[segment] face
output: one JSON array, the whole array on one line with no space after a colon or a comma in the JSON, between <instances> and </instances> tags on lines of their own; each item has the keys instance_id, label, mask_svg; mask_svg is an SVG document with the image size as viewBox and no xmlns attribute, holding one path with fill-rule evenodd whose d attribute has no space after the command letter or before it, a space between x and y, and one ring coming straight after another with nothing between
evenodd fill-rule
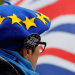
<instances>
[{"instance_id":1,"label":"face","mask_svg":"<svg viewBox=\"0 0 75 75\"><path fill-rule=\"evenodd\" d=\"M32 54L32 50L28 50L23 47L20 51L19 53L20 55L31 63L34 69L35 70L37 62L39 55L39 47L37 46Z\"/></svg>"},{"instance_id":2,"label":"face","mask_svg":"<svg viewBox=\"0 0 75 75\"><path fill-rule=\"evenodd\" d=\"M28 59L28 61L30 61L34 69L35 70L37 62L39 55L39 47L36 47L34 52L33 53Z\"/></svg>"}]
</instances>

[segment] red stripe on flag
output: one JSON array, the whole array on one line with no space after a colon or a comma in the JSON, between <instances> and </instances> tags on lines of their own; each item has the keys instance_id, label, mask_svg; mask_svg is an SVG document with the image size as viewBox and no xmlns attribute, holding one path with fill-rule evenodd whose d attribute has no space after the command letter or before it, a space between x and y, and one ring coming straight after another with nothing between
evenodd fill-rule
<instances>
[{"instance_id":1,"label":"red stripe on flag","mask_svg":"<svg viewBox=\"0 0 75 75\"><path fill-rule=\"evenodd\" d=\"M75 7L75 0L60 0L55 3L51 5L48 5L40 9L36 10L37 11L38 11L46 15L47 16L49 16L51 20L56 17L57 17L61 15L70 14L75 14L75 9L74 11Z\"/></svg>"},{"instance_id":2,"label":"red stripe on flag","mask_svg":"<svg viewBox=\"0 0 75 75\"><path fill-rule=\"evenodd\" d=\"M75 54L70 53L62 50L61 49L51 48L47 48L47 50L46 48L42 54L41 52L39 56L50 55L56 56L64 59L69 61L73 63L75 63Z\"/></svg>"},{"instance_id":3,"label":"red stripe on flag","mask_svg":"<svg viewBox=\"0 0 75 75\"><path fill-rule=\"evenodd\" d=\"M19 0L19 1L14 4L14 5L18 5L22 2L26 0Z\"/></svg>"}]
</instances>

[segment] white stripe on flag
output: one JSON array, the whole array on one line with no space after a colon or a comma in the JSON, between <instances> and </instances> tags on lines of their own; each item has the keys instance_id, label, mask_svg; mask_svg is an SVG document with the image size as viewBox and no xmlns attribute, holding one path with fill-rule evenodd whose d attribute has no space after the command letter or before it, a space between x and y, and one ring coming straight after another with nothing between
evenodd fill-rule
<instances>
[{"instance_id":1,"label":"white stripe on flag","mask_svg":"<svg viewBox=\"0 0 75 75\"><path fill-rule=\"evenodd\" d=\"M75 54L75 35L70 33L62 32L58 31L56 32L52 32L48 34L47 35L42 37L41 41L46 41L47 43L47 48L58 48L71 53Z\"/></svg>"},{"instance_id":2,"label":"white stripe on flag","mask_svg":"<svg viewBox=\"0 0 75 75\"><path fill-rule=\"evenodd\" d=\"M52 20L51 21L51 25L50 29L51 29L62 24L64 24L68 23L69 24L70 23L75 24L75 15L61 15L63 16L59 16L55 18Z\"/></svg>"},{"instance_id":3,"label":"white stripe on flag","mask_svg":"<svg viewBox=\"0 0 75 75\"><path fill-rule=\"evenodd\" d=\"M37 64L37 65L44 64L49 64L53 65L66 69L70 71L75 72L75 64L66 60L63 59L55 56L50 55L47 55L39 57Z\"/></svg>"},{"instance_id":4,"label":"white stripe on flag","mask_svg":"<svg viewBox=\"0 0 75 75\"><path fill-rule=\"evenodd\" d=\"M34 10L47 6L54 3L58 1L59 0L24 0L26 1L22 1L24 2L19 5L19 6L23 7Z\"/></svg>"}]
</instances>

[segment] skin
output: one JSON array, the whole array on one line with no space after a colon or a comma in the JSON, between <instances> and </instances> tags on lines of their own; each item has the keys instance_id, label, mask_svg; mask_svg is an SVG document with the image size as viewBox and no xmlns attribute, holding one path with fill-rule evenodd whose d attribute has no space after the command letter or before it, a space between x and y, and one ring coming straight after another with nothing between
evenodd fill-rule
<instances>
[{"instance_id":1,"label":"skin","mask_svg":"<svg viewBox=\"0 0 75 75\"><path fill-rule=\"evenodd\" d=\"M36 47L34 53L32 55L32 50L28 50L23 47L20 51L19 53L20 55L31 63L34 69L35 72L37 62L39 55L39 47Z\"/></svg>"}]
</instances>

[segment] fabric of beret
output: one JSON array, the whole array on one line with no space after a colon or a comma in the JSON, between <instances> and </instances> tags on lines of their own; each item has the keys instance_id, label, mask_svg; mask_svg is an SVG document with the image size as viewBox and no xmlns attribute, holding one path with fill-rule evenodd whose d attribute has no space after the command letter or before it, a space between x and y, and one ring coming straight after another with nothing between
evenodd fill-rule
<instances>
[{"instance_id":1,"label":"fabric of beret","mask_svg":"<svg viewBox=\"0 0 75 75\"><path fill-rule=\"evenodd\" d=\"M50 21L49 17L46 16L41 13L28 9L13 5L6 1L9 5L1 5L0 8L0 48L8 49L10 50L14 50L22 46L25 38L29 35L35 33L39 34L39 35L41 34L50 28L51 21Z\"/></svg>"}]
</instances>

